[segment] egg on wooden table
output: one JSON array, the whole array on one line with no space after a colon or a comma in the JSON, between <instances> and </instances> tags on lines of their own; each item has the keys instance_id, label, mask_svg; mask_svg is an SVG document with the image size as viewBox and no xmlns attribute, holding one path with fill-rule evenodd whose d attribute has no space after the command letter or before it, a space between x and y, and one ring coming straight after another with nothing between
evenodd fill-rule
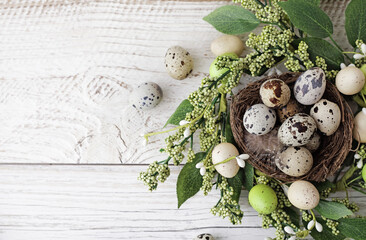
<instances>
[{"instance_id":1,"label":"egg on wooden table","mask_svg":"<svg viewBox=\"0 0 366 240\"><path fill-rule=\"evenodd\" d=\"M244 115L243 119L243 123L245 128L249 133L259 135L263 135L269 133L274 127L276 122L276 118L275 111L269 108L263 104L256 104L247 109L247 110Z\"/></svg>"},{"instance_id":2,"label":"egg on wooden table","mask_svg":"<svg viewBox=\"0 0 366 240\"><path fill-rule=\"evenodd\" d=\"M258 213L263 214L269 214L273 212L277 207L278 203L278 200L275 192L270 186L263 184L258 184L252 188L249 192L248 199L250 204Z\"/></svg>"},{"instance_id":3,"label":"egg on wooden table","mask_svg":"<svg viewBox=\"0 0 366 240\"><path fill-rule=\"evenodd\" d=\"M211 44L211 50L214 55L219 56L226 53L235 53L238 57L243 52L244 48L244 44L242 40L238 37L233 35L223 35L215 39Z\"/></svg>"},{"instance_id":4,"label":"egg on wooden table","mask_svg":"<svg viewBox=\"0 0 366 240\"><path fill-rule=\"evenodd\" d=\"M188 51L183 48L179 46L173 46L167 50L165 57L165 66L168 73L172 78L179 80L185 79L192 71L193 69L193 60L191 56Z\"/></svg>"},{"instance_id":5,"label":"egg on wooden table","mask_svg":"<svg viewBox=\"0 0 366 240\"><path fill-rule=\"evenodd\" d=\"M310 116L313 117L317 124L317 127L319 130L321 132L328 136L329 136L336 132L340 124L341 120L341 112L339 106L335 103L325 99L322 99L314 105L311 109L310 112Z\"/></svg>"},{"instance_id":6,"label":"egg on wooden table","mask_svg":"<svg viewBox=\"0 0 366 240\"><path fill-rule=\"evenodd\" d=\"M316 131L313 136L310 138L309 142L305 145L303 146L307 149L312 153L316 151L319 147L321 143L321 137Z\"/></svg>"},{"instance_id":7,"label":"egg on wooden table","mask_svg":"<svg viewBox=\"0 0 366 240\"><path fill-rule=\"evenodd\" d=\"M204 233L197 236L197 237L192 240L214 240L214 238L211 234L207 233Z\"/></svg>"},{"instance_id":8,"label":"egg on wooden table","mask_svg":"<svg viewBox=\"0 0 366 240\"><path fill-rule=\"evenodd\" d=\"M278 137L281 142L282 143L287 146L301 146L307 144L312 136L316 130L316 123L312 117L304 113L299 113L285 120L280 127L278 134Z\"/></svg>"},{"instance_id":9,"label":"egg on wooden table","mask_svg":"<svg viewBox=\"0 0 366 240\"><path fill-rule=\"evenodd\" d=\"M303 210L309 210L313 209L319 204L320 198L319 192L313 184L307 181L302 180L298 180L291 184L291 185L288 190L288 197L290 202L296 207Z\"/></svg>"},{"instance_id":10,"label":"egg on wooden table","mask_svg":"<svg viewBox=\"0 0 366 240\"><path fill-rule=\"evenodd\" d=\"M365 83L365 76L361 70L356 67L352 66L348 66L340 71L339 72L336 77L336 86L339 91L345 95L351 95L356 94L361 91Z\"/></svg>"},{"instance_id":11,"label":"egg on wooden table","mask_svg":"<svg viewBox=\"0 0 366 240\"><path fill-rule=\"evenodd\" d=\"M235 158L225 163L219 164L217 163L219 163L229 158L234 157L239 155L239 151L237 149L233 144L229 143L222 143L215 146L212 152L212 162L213 164L217 164L219 165L214 166L218 173L227 178L231 178L235 176L238 172L240 167L239 166Z\"/></svg>"},{"instance_id":12,"label":"egg on wooden table","mask_svg":"<svg viewBox=\"0 0 366 240\"><path fill-rule=\"evenodd\" d=\"M295 83L294 88L294 96L298 102L304 105L310 105L314 104L319 101L322 97L325 91L326 85L326 80L324 71L321 68L315 67L306 71L299 76Z\"/></svg>"},{"instance_id":13,"label":"egg on wooden table","mask_svg":"<svg viewBox=\"0 0 366 240\"><path fill-rule=\"evenodd\" d=\"M145 82L137 87L137 88L133 90L129 97L129 101L131 105L135 108L139 110L148 110L155 107L155 106L159 104L162 99L163 95L162 89L161 89L159 85L153 82Z\"/></svg>"},{"instance_id":14,"label":"egg on wooden table","mask_svg":"<svg viewBox=\"0 0 366 240\"><path fill-rule=\"evenodd\" d=\"M357 114L354 119L355 125L353 132L353 138L358 141L362 143L366 143L366 108L363 108L362 111Z\"/></svg>"},{"instance_id":15,"label":"egg on wooden table","mask_svg":"<svg viewBox=\"0 0 366 240\"><path fill-rule=\"evenodd\" d=\"M279 79L269 79L262 84L260 88L260 96L263 103L268 107L272 108L276 108L284 106L289 102L291 95L291 91L287 84L283 81Z\"/></svg>"},{"instance_id":16,"label":"egg on wooden table","mask_svg":"<svg viewBox=\"0 0 366 240\"><path fill-rule=\"evenodd\" d=\"M277 114L281 123L282 123L288 118L293 116L298 113L300 113L304 111L304 106L299 104L295 99L291 98L288 103L284 106L282 107L277 109Z\"/></svg>"},{"instance_id":17,"label":"egg on wooden table","mask_svg":"<svg viewBox=\"0 0 366 240\"><path fill-rule=\"evenodd\" d=\"M279 158L275 160L276 165L281 171L290 176L297 177L302 176L309 172L311 170L313 163L313 157L309 150L303 147L288 147L287 149L282 152L279 156Z\"/></svg>"}]
</instances>

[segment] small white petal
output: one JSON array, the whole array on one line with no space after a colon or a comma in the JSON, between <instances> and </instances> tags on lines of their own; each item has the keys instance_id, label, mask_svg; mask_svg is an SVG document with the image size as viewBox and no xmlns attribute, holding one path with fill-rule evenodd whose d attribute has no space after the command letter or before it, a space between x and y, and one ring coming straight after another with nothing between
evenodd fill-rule
<instances>
[{"instance_id":1,"label":"small white petal","mask_svg":"<svg viewBox=\"0 0 366 240\"><path fill-rule=\"evenodd\" d=\"M310 230L314 227L315 223L314 220L312 220L308 223L307 228L309 230Z\"/></svg>"},{"instance_id":2,"label":"small white petal","mask_svg":"<svg viewBox=\"0 0 366 240\"><path fill-rule=\"evenodd\" d=\"M363 115L364 113L366 116L366 108L362 108Z\"/></svg>"},{"instance_id":3,"label":"small white petal","mask_svg":"<svg viewBox=\"0 0 366 240\"><path fill-rule=\"evenodd\" d=\"M204 166L203 162L198 162L200 163L197 163L195 167L198 168L202 168Z\"/></svg>"},{"instance_id":4,"label":"small white petal","mask_svg":"<svg viewBox=\"0 0 366 240\"><path fill-rule=\"evenodd\" d=\"M365 57L364 55L360 54L356 54L352 57L357 60Z\"/></svg>"},{"instance_id":5,"label":"small white petal","mask_svg":"<svg viewBox=\"0 0 366 240\"><path fill-rule=\"evenodd\" d=\"M340 66L341 69L343 69L347 66L343 63L341 63Z\"/></svg>"},{"instance_id":6,"label":"small white petal","mask_svg":"<svg viewBox=\"0 0 366 240\"><path fill-rule=\"evenodd\" d=\"M296 240L296 236L293 236L288 239L289 240Z\"/></svg>"},{"instance_id":7,"label":"small white petal","mask_svg":"<svg viewBox=\"0 0 366 240\"><path fill-rule=\"evenodd\" d=\"M366 54L366 44L363 43L361 46L361 52L364 54Z\"/></svg>"},{"instance_id":8,"label":"small white petal","mask_svg":"<svg viewBox=\"0 0 366 240\"><path fill-rule=\"evenodd\" d=\"M281 187L283 190L285 195L288 196L288 191L289 187L287 185L283 184L282 183Z\"/></svg>"},{"instance_id":9,"label":"small white petal","mask_svg":"<svg viewBox=\"0 0 366 240\"><path fill-rule=\"evenodd\" d=\"M364 160L360 159L357 164L357 166L360 170L363 166L363 161Z\"/></svg>"},{"instance_id":10,"label":"small white petal","mask_svg":"<svg viewBox=\"0 0 366 240\"><path fill-rule=\"evenodd\" d=\"M282 73L282 71L276 68L275 69L277 75L281 75Z\"/></svg>"},{"instance_id":11,"label":"small white petal","mask_svg":"<svg viewBox=\"0 0 366 240\"><path fill-rule=\"evenodd\" d=\"M245 161L244 160L237 157L236 160L238 164L241 168L244 168L245 166Z\"/></svg>"},{"instance_id":12,"label":"small white petal","mask_svg":"<svg viewBox=\"0 0 366 240\"><path fill-rule=\"evenodd\" d=\"M289 234L295 234L295 233L292 227L288 226L287 225L284 229L284 231L288 233Z\"/></svg>"},{"instance_id":13,"label":"small white petal","mask_svg":"<svg viewBox=\"0 0 366 240\"><path fill-rule=\"evenodd\" d=\"M185 120L181 120L179 123L180 126L185 125L191 122Z\"/></svg>"},{"instance_id":14,"label":"small white petal","mask_svg":"<svg viewBox=\"0 0 366 240\"><path fill-rule=\"evenodd\" d=\"M318 222L317 221L315 227L318 232L322 232L323 230L323 226Z\"/></svg>"},{"instance_id":15,"label":"small white petal","mask_svg":"<svg viewBox=\"0 0 366 240\"><path fill-rule=\"evenodd\" d=\"M190 136L191 134L191 132L189 128L186 128L184 132L184 138L186 138Z\"/></svg>"},{"instance_id":16,"label":"small white petal","mask_svg":"<svg viewBox=\"0 0 366 240\"><path fill-rule=\"evenodd\" d=\"M354 156L354 157L356 160L361 159L361 156L360 155L356 153Z\"/></svg>"},{"instance_id":17,"label":"small white petal","mask_svg":"<svg viewBox=\"0 0 366 240\"><path fill-rule=\"evenodd\" d=\"M355 67L355 65L354 64L350 64L347 66Z\"/></svg>"},{"instance_id":18,"label":"small white petal","mask_svg":"<svg viewBox=\"0 0 366 240\"><path fill-rule=\"evenodd\" d=\"M247 154L242 154L238 156L237 157L243 160L245 160L249 159L250 156Z\"/></svg>"},{"instance_id":19,"label":"small white petal","mask_svg":"<svg viewBox=\"0 0 366 240\"><path fill-rule=\"evenodd\" d=\"M200 173L202 176L205 175L206 171L206 168L205 167L201 167L200 169Z\"/></svg>"}]
</instances>

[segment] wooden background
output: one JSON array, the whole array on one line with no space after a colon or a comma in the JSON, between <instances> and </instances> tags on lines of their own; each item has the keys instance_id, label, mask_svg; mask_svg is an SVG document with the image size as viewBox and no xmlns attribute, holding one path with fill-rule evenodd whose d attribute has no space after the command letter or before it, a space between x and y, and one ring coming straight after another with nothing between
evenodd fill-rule
<instances>
[{"instance_id":1,"label":"wooden background","mask_svg":"<svg viewBox=\"0 0 366 240\"><path fill-rule=\"evenodd\" d=\"M140 133L159 130L176 107L191 91L195 90L208 71L209 66L214 57L210 51L210 41L221 35L201 19L214 9L230 2L226 1L195 1L111 0L107 1L89 0L9 0L0 2L0 216L0 240L47 239L191 239L196 235L208 231L218 239L263 239L267 236L274 236L273 229L261 230L261 221L254 210L248 206L246 193L240 198L245 217L242 225L232 226L228 221L214 217L208 212L218 199L218 192L213 192L207 197L198 196L189 200L179 211L176 207L175 184L180 167L173 167L171 177L155 193L150 193L137 179L138 173L146 168L148 163L166 157L157 150L164 144L163 137L152 138L149 145L142 147ZM187 49L194 58L195 68L190 77L182 81L172 80L164 70L163 57L167 48L174 45L180 45ZM128 97L133 88L145 81L153 81L159 84L164 92L164 98L159 106L149 112L139 112L128 105ZM323 1L322 6L332 17L337 30L335 36L342 45L346 44L343 27L345 19L337 17L342 15L347 1ZM352 199L360 203L360 207L366 210L366 196L351 192ZM246 77L243 84L251 79Z\"/></svg>"}]
</instances>

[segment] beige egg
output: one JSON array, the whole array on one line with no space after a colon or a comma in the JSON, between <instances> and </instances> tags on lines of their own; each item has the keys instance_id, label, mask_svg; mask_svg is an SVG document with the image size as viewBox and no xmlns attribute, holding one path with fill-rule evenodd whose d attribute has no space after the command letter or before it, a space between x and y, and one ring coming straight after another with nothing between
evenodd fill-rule
<instances>
[{"instance_id":1,"label":"beige egg","mask_svg":"<svg viewBox=\"0 0 366 240\"><path fill-rule=\"evenodd\" d=\"M172 78L179 80L185 79L192 71L193 67L193 60L191 56L188 51L183 48L179 46L173 46L167 50L165 57L165 66L168 73Z\"/></svg>"},{"instance_id":2,"label":"beige egg","mask_svg":"<svg viewBox=\"0 0 366 240\"><path fill-rule=\"evenodd\" d=\"M211 50L214 55L217 56L227 53L234 53L239 56L243 52L244 48L244 44L242 40L238 37L233 35L223 35L215 39L211 44Z\"/></svg>"},{"instance_id":3,"label":"beige egg","mask_svg":"<svg viewBox=\"0 0 366 240\"><path fill-rule=\"evenodd\" d=\"M315 186L309 182L307 181L302 180L298 180L291 184L291 185L288 190L288 197L290 202L296 207L303 210L308 210L313 209L319 204L320 198L319 193Z\"/></svg>"},{"instance_id":4,"label":"beige egg","mask_svg":"<svg viewBox=\"0 0 366 240\"><path fill-rule=\"evenodd\" d=\"M356 67L350 66L349 66L339 71L339 72L336 77L336 86L339 91L345 95L352 95L357 93L360 92L363 87L365 83L365 76L361 70Z\"/></svg>"},{"instance_id":5,"label":"beige egg","mask_svg":"<svg viewBox=\"0 0 366 240\"><path fill-rule=\"evenodd\" d=\"M276 159L276 165L281 171L290 176L297 177L302 176L309 172L312 167L313 163L313 159L312 155L309 150L303 147L288 147L287 149L280 154L278 159Z\"/></svg>"},{"instance_id":6,"label":"beige egg","mask_svg":"<svg viewBox=\"0 0 366 240\"><path fill-rule=\"evenodd\" d=\"M222 143L214 147L212 154L212 160L213 164L216 164L221 162L231 157L238 156L239 154L238 150L237 149L233 144L229 143ZM231 178L235 176L238 172L240 167L237 163L236 159L234 158L228 162L216 165L215 168L216 169L218 173L227 178Z\"/></svg>"},{"instance_id":7,"label":"beige egg","mask_svg":"<svg viewBox=\"0 0 366 240\"><path fill-rule=\"evenodd\" d=\"M296 100L291 98L288 103L284 106L280 108L277 109L277 114L281 123L285 121L288 118L293 116L298 113L300 113L304 111L304 106L299 104Z\"/></svg>"},{"instance_id":8,"label":"beige egg","mask_svg":"<svg viewBox=\"0 0 366 240\"><path fill-rule=\"evenodd\" d=\"M353 134L354 139L361 142L362 143L366 143L366 108L363 108L361 112L358 113L354 119L355 125L354 129Z\"/></svg>"},{"instance_id":9,"label":"beige egg","mask_svg":"<svg viewBox=\"0 0 366 240\"><path fill-rule=\"evenodd\" d=\"M291 91L287 84L283 81L279 79L269 79L262 84L260 88L260 95L263 102L267 107L274 108L285 106L289 101L291 96Z\"/></svg>"},{"instance_id":10,"label":"beige egg","mask_svg":"<svg viewBox=\"0 0 366 240\"><path fill-rule=\"evenodd\" d=\"M320 131L321 132L328 136L329 136L336 132L340 124L341 120L341 113L340 109L337 104L325 99L322 99L318 102L311 108L310 113L311 117L316 121L317 126Z\"/></svg>"},{"instance_id":11,"label":"beige egg","mask_svg":"<svg viewBox=\"0 0 366 240\"><path fill-rule=\"evenodd\" d=\"M313 136L310 138L309 142L305 145L303 146L311 152L313 153L314 152L318 149L321 143L321 137L316 131Z\"/></svg>"}]
</instances>

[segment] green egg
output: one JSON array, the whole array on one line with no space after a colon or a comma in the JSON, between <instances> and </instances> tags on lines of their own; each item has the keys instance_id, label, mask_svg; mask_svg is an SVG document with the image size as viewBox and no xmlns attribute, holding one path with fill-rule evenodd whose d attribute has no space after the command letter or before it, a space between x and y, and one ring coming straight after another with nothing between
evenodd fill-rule
<instances>
[{"instance_id":1,"label":"green egg","mask_svg":"<svg viewBox=\"0 0 366 240\"><path fill-rule=\"evenodd\" d=\"M219 77L223 74L228 70L228 68L224 68L218 69L218 67L216 65L218 58L216 58L212 63L210 66L209 71L210 77L215 78ZM218 57L223 56L228 56L234 58L238 58L238 56L234 53L226 53L221 55Z\"/></svg>"},{"instance_id":2,"label":"green egg","mask_svg":"<svg viewBox=\"0 0 366 240\"><path fill-rule=\"evenodd\" d=\"M365 182L366 182L366 163L363 167L362 172L362 177Z\"/></svg>"},{"instance_id":3,"label":"green egg","mask_svg":"<svg viewBox=\"0 0 366 240\"><path fill-rule=\"evenodd\" d=\"M277 197L275 192L272 188L267 185L263 184L258 184L251 189L249 193L249 202L252 207L259 213L262 214L269 214L273 212L277 207L278 202Z\"/></svg>"}]
</instances>

